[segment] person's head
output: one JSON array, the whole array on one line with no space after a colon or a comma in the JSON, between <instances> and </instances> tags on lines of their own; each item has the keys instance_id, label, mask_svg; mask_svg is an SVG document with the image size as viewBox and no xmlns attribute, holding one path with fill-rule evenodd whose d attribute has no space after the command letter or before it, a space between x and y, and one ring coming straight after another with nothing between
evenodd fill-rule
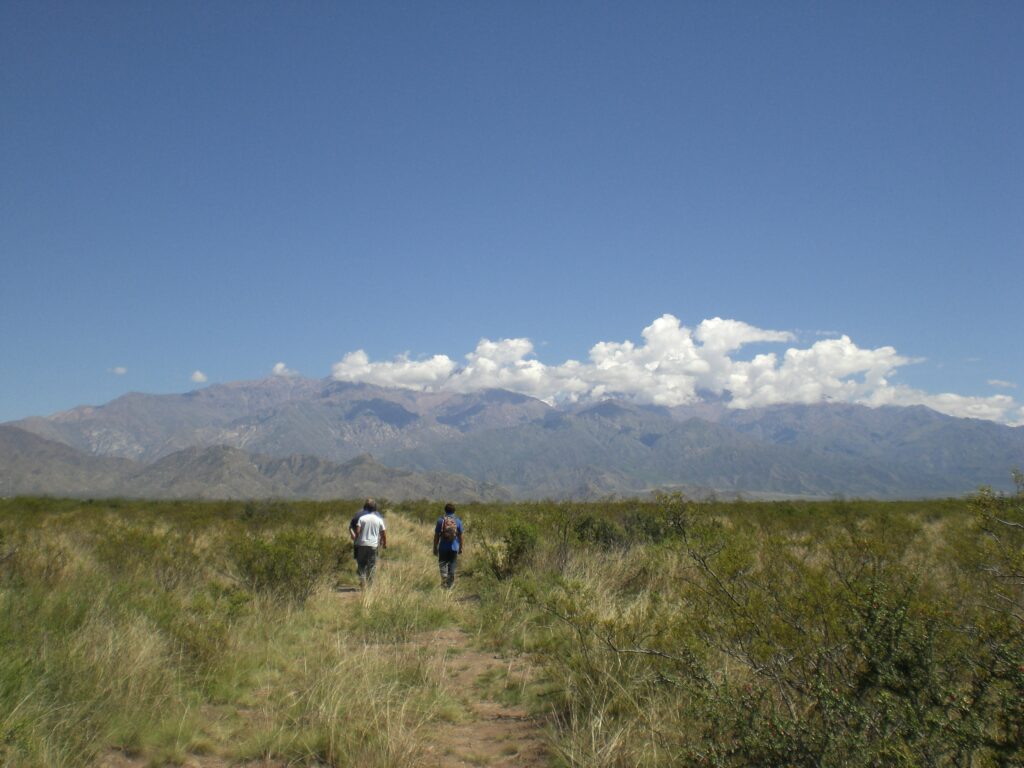
<instances>
[{"instance_id":1,"label":"person's head","mask_svg":"<svg viewBox=\"0 0 1024 768\"><path fill-rule=\"evenodd\" d=\"M444 506L444 511L446 515L454 515L456 508L454 503L449 502Z\"/></svg>"},{"instance_id":2,"label":"person's head","mask_svg":"<svg viewBox=\"0 0 1024 768\"><path fill-rule=\"evenodd\" d=\"M372 512L377 511L377 504L374 499L368 498L364 503L363 509L368 512Z\"/></svg>"}]
</instances>

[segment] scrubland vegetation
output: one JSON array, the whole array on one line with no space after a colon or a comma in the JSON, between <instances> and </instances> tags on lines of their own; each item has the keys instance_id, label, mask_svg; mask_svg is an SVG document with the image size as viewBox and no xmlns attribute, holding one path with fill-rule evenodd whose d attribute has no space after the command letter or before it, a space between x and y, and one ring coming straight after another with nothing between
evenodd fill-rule
<instances>
[{"instance_id":1,"label":"scrubland vegetation","mask_svg":"<svg viewBox=\"0 0 1024 768\"><path fill-rule=\"evenodd\" d=\"M392 504L388 552L372 591L349 593L355 581L345 526L356 503L179 503L13 499L0 504L0 764L16 766L87 766L114 752L157 766L214 756L230 763L262 758L290 765L416 766L444 725L467 719L466 692L452 689L445 672L452 651L429 641L431 631L459 624L486 647L533 661L532 679L493 681L487 694L514 698L533 710L549 741L552 764L568 766L1007 766L1024 764L1024 495L980 493L968 500L905 502L696 502L674 495L647 502L493 504L462 507L469 548L453 595L440 590L429 544L437 503Z\"/></svg>"},{"instance_id":2,"label":"scrubland vegetation","mask_svg":"<svg viewBox=\"0 0 1024 768\"><path fill-rule=\"evenodd\" d=\"M917 766L1024 765L1024 513L1020 500L982 494L969 503L874 504L865 503L700 505L668 497L646 515L599 517L580 509L524 525L522 513L508 524L504 552L520 551L522 538L547 539L536 560L509 578L509 599L484 604L496 637L515 637L519 646L541 657L552 693L549 703L558 727L557 747L566 763L583 766L674 765ZM509 569L499 552L496 571L505 576Z\"/></svg>"},{"instance_id":3,"label":"scrubland vegetation","mask_svg":"<svg viewBox=\"0 0 1024 768\"><path fill-rule=\"evenodd\" d=\"M392 520L394 542L374 591L366 596L334 591L356 583L346 528L353 505L112 502L89 503L18 498L1 503L0 569L0 764L8 766L93 766L113 751L157 765L183 762L189 755L215 755L232 762L267 757L284 764L403 766L414 764L425 743L420 731L431 721L459 719L459 703L444 681L445 650L407 641L459 616L435 588L434 569L428 567L430 543L415 526L398 518Z\"/></svg>"}]
</instances>

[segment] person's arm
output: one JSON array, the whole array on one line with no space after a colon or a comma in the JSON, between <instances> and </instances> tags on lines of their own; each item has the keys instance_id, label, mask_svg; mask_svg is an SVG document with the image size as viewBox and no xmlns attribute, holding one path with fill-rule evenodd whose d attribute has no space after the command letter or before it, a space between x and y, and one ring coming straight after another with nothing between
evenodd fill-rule
<instances>
[{"instance_id":1,"label":"person's arm","mask_svg":"<svg viewBox=\"0 0 1024 768\"><path fill-rule=\"evenodd\" d=\"M382 529L380 534L381 546L383 549L387 549L387 537L386 530Z\"/></svg>"},{"instance_id":2,"label":"person's arm","mask_svg":"<svg viewBox=\"0 0 1024 768\"><path fill-rule=\"evenodd\" d=\"M459 548L459 552L460 556L464 551L463 528L460 520L458 525L457 532L457 537Z\"/></svg>"},{"instance_id":3,"label":"person's arm","mask_svg":"<svg viewBox=\"0 0 1024 768\"><path fill-rule=\"evenodd\" d=\"M435 531L433 541L433 553L435 556L438 555L438 551L440 539L440 522L435 527Z\"/></svg>"},{"instance_id":4,"label":"person's arm","mask_svg":"<svg viewBox=\"0 0 1024 768\"><path fill-rule=\"evenodd\" d=\"M357 540L361 532L362 528L362 524L357 524L357 525L353 533L353 543Z\"/></svg>"}]
</instances>

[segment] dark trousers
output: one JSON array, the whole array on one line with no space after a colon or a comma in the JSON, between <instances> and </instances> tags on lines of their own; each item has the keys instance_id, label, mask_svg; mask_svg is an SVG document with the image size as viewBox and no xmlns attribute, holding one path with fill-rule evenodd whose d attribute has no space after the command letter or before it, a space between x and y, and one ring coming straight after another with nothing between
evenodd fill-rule
<instances>
[{"instance_id":1,"label":"dark trousers","mask_svg":"<svg viewBox=\"0 0 1024 768\"><path fill-rule=\"evenodd\" d=\"M454 552L443 552L439 554L439 569L443 587L449 588L453 585L455 578L458 553Z\"/></svg>"},{"instance_id":2,"label":"dark trousers","mask_svg":"<svg viewBox=\"0 0 1024 768\"><path fill-rule=\"evenodd\" d=\"M375 547L367 546L357 546L356 550L357 572L361 586L372 583L376 568L377 550Z\"/></svg>"}]
</instances>

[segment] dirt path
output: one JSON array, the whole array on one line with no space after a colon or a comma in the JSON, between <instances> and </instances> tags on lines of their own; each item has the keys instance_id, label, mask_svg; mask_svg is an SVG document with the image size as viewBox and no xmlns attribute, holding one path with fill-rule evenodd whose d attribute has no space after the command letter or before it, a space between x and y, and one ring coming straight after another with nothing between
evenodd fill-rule
<instances>
[{"instance_id":1,"label":"dirt path","mask_svg":"<svg viewBox=\"0 0 1024 768\"><path fill-rule=\"evenodd\" d=\"M495 654L476 649L469 634L455 626L428 633L412 642L425 647L446 648L446 683L468 712L468 719L460 722L436 724L430 739L425 762L417 764L427 768L463 768L467 766L493 766L497 768L541 768L550 764L542 727L524 708L502 704L488 696L486 689L494 678L511 671L523 674L523 666ZM360 600L359 588L347 587L335 590L340 602Z\"/></svg>"},{"instance_id":2,"label":"dirt path","mask_svg":"<svg viewBox=\"0 0 1024 768\"><path fill-rule=\"evenodd\" d=\"M447 681L468 712L468 719L455 723L435 724L424 758L416 764L425 768L458 768L488 766L496 768L542 768L549 764L542 727L522 708L504 705L489 698L481 690L486 680L497 671L507 669L510 663L498 656L473 649L466 633L457 629L445 629L433 634L429 642L448 645L449 652ZM189 756L182 768L283 768L287 763L276 761L234 763L212 756ZM112 750L98 760L99 768L142 768L153 763L142 758L127 755L118 750Z\"/></svg>"},{"instance_id":3,"label":"dirt path","mask_svg":"<svg viewBox=\"0 0 1024 768\"><path fill-rule=\"evenodd\" d=\"M461 705L462 714L453 722L441 721L428 726L432 732L425 734L426 752L415 763L416 768L463 768L469 766L492 766L496 768L541 768L550 765L543 726L523 708L496 700L502 690L530 678L525 661L506 659L499 655L478 649L471 636L458 627L447 627L417 636L410 640L411 644L435 650L442 661L443 685ZM189 755L182 764L183 768L283 768L290 763L272 760L239 763L212 755ZM141 768L153 764L151 760L112 748L95 763L102 768ZM362 591L353 587L337 587L333 591L339 605L351 604L363 598Z\"/></svg>"},{"instance_id":4,"label":"dirt path","mask_svg":"<svg viewBox=\"0 0 1024 768\"><path fill-rule=\"evenodd\" d=\"M450 628L434 632L430 642L445 645L449 650L447 658L447 680L466 707L470 716L466 721L439 726L428 753L427 766L461 767L466 766L495 766L499 768L530 768L548 765L544 737L540 725L522 708L502 704L487 697L484 691L488 679L509 669L510 663L499 656L474 649L469 636L463 630Z\"/></svg>"}]
</instances>

